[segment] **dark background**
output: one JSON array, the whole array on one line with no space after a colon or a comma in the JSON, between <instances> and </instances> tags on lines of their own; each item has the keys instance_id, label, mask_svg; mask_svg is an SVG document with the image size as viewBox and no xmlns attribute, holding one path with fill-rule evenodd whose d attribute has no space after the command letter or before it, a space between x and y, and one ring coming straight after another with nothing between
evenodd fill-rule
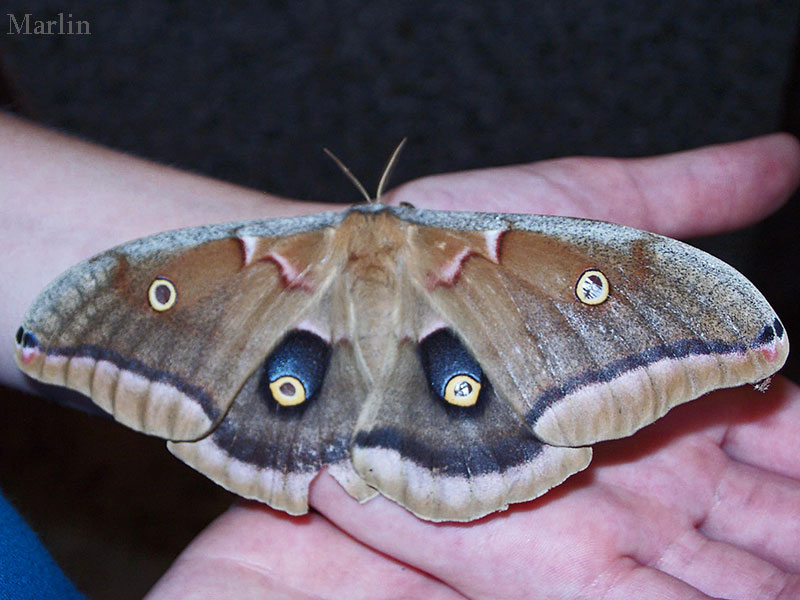
<instances>
[{"instance_id":1,"label":"dark background","mask_svg":"<svg viewBox=\"0 0 800 600\"><path fill-rule=\"evenodd\" d=\"M353 188L320 151L324 145L335 151L372 191L392 149L403 136L410 139L393 179L394 183L434 173L509 164L575 154L641 156L674 151L786 129L800 132L797 0L774 1L574 2L325 2L300 0L278 4L244 0L233 2L9 2L0 13L0 54L4 72L0 100L6 108L100 143L152 159L291 197L346 202L360 200ZM232 500L230 496L172 458L160 443L110 422L6 390L0 427L0 484L81 589L96 598L140 597L186 542ZM800 330L796 294L798 209L794 202L777 216L744 232L695 242L738 267L759 286L782 317L791 336ZM9 13L41 20L64 18L89 21L91 35L9 35ZM789 374L798 379L798 360L790 357Z\"/></svg>"}]
</instances>

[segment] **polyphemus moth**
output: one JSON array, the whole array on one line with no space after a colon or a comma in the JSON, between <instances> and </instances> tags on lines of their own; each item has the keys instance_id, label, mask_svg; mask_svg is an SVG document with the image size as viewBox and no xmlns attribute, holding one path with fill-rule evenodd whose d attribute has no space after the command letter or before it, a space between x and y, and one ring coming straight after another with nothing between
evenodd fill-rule
<instances>
[{"instance_id":1,"label":"polyphemus moth","mask_svg":"<svg viewBox=\"0 0 800 600\"><path fill-rule=\"evenodd\" d=\"M364 502L379 492L426 520L468 521L540 495L589 465L594 442L627 436L664 415L671 408L714 389L761 382L783 366L789 347L786 331L766 300L742 275L716 258L678 241L616 224L551 216L448 212L367 203L343 212L198 227L158 234L119 246L73 267L46 288L30 309L16 335L16 357L19 367L34 379L79 390L125 425L167 439L170 452L227 489L295 515L307 512L308 486L323 466L354 497Z\"/></svg>"}]
</instances>

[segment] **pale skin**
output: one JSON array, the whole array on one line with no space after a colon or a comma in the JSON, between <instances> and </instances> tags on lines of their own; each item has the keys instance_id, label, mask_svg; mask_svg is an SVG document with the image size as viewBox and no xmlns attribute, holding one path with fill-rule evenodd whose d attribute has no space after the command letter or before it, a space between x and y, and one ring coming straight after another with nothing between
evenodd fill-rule
<instances>
[{"instance_id":1,"label":"pale skin","mask_svg":"<svg viewBox=\"0 0 800 600\"><path fill-rule=\"evenodd\" d=\"M310 488L311 515L294 519L253 502L238 502L194 540L150 593L149 599L214 597L261 598L584 598L591 599L800 598L800 388L779 375L765 394L748 387L717 392L680 407L630 438L596 445L592 466L541 498L469 524L430 524L381 497L359 506L324 471ZM331 207L278 198L121 155L0 115L0 218L3 224L0 328L8 341L8 350L0 353L0 376L6 385L31 389L13 365L11 339L28 305L49 280L79 260L123 241L172 228L215 222L306 213ZM788 135L774 135L653 158L629 160L575 158L426 178L402 186L384 197L390 203L404 201L426 208L565 214L620 222L678 238L731 230L757 221L777 209L800 182L800 144Z\"/></svg>"}]
</instances>

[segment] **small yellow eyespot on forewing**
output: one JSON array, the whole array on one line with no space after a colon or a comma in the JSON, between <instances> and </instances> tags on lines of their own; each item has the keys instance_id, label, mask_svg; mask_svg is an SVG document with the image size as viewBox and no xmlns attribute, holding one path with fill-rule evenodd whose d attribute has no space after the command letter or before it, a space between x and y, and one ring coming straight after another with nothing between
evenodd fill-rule
<instances>
[{"instance_id":1,"label":"small yellow eyespot on forewing","mask_svg":"<svg viewBox=\"0 0 800 600\"><path fill-rule=\"evenodd\" d=\"M306 399L306 394L305 389L301 381L294 377L290 376L283 376L268 384L274 400L283 406L294 406L303 403Z\"/></svg>"},{"instance_id":2,"label":"small yellow eyespot on forewing","mask_svg":"<svg viewBox=\"0 0 800 600\"><path fill-rule=\"evenodd\" d=\"M608 299L610 291L609 281L603 273L596 269L588 269L581 274L575 286L575 296L583 303L589 305L598 305L604 302Z\"/></svg>"},{"instance_id":3,"label":"small yellow eyespot on forewing","mask_svg":"<svg viewBox=\"0 0 800 600\"><path fill-rule=\"evenodd\" d=\"M481 384L470 376L466 375L456 375L449 380L445 388L445 394L444 398L448 403L459 406L466 407L474 405L477 401L481 390Z\"/></svg>"},{"instance_id":4,"label":"small yellow eyespot on forewing","mask_svg":"<svg viewBox=\"0 0 800 600\"><path fill-rule=\"evenodd\" d=\"M151 307L158 312L166 311L173 307L177 300L177 291L175 286L169 279L162 277L157 277L151 284L148 291L148 299Z\"/></svg>"}]
</instances>

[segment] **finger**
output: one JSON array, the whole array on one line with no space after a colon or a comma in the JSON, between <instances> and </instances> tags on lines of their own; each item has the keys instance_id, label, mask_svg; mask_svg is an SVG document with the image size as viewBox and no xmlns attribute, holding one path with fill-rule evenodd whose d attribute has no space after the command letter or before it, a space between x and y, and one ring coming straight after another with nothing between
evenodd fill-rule
<instances>
[{"instance_id":1,"label":"finger","mask_svg":"<svg viewBox=\"0 0 800 600\"><path fill-rule=\"evenodd\" d=\"M703 436L695 435L696 443L669 441L666 448L639 460L640 467L634 476L632 465L614 466L607 464L596 470L596 481L611 490L592 507L597 514L613 515L618 538L614 541L617 552L683 581L693 588L713 597L736 598L776 598L800 585L800 578L770 561L732 543L712 540L697 530L715 502L725 502L725 498L714 497L715 483L719 477L717 463L733 464L711 440L703 441ZM693 460L698 462L698 468L684 468ZM779 523L783 513L778 510L773 516ZM717 459L709 461L710 453L717 453ZM798 552L784 549L784 555ZM782 597L792 598L791 593Z\"/></svg>"},{"instance_id":2,"label":"finger","mask_svg":"<svg viewBox=\"0 0 800 600\"><path fill-rule=\"evenodd\" d=\"M727 543L710 540L699 532L681 511L668 503L662 504L658 496L634 494L619 489L594 505L601 513L614 516L614 524L620 535L615 540L615 550L623 558L622 567L626 566L625 557L687 584L688 588L710 596L730 599L775 598L800 584L800 579L750 552ZM617 506L616 510L603 509L606 503ZM612 568L610 576L617 578ZM785 599L794 597L786 594Z\"/></svg>"},{"instance_id":3,"label":"finger","mask_svg":"<svg viewBox=\"0 0 800 600\"><path fill-rule=\"evenodd\" d=\"M524 560L526 548L537 543L525 527L515 527L506 522L503 528L496 518L490 517L468 524L446 523L432 523L421 520L391 501L379 496L359 506L328 474L324 473L311 485L310 502L339 527L367 545L427 572L470 598L505 598L509 600L531 597L523 575L538 574L541 561L530 565ZM548 582L541 580L537 584L543 598L547 596ZM553 553L544 560L555 560Z\"/></svg>"},{"instance_id":4,"label":"finger","mask_svg":"<svg viewBox=\"0 0 800 600\"><path fill-rule=\"evenodd\" d=\"M800 578L796 575L788 574L774 565L744 550L728 544L710 540L693 529L689 529L675 539L661 555L653 566L681 580L711 596L735 600L748 600L754 598L794 598L800 596Z\"/></svg>"},{"instance_id":5,"label":"finger","mask_svg":"<svg viewBox=\"0 0 800 600\"><path fill-rule=\"evenodd\" d=\"M648 211L646 225L658 228L659 232L671 236L690 237L729 231L754 223L778 209L800 184L800 142L789 134L773 134L733 143L721 144L659 157L631 160L630 165L636 185L643 191L643 199Z\"/></svg>"},{"instance_id":6,"label":"finger","mask_svg":"<svg viewBox=\"0 0 800 600\"><path fill-rule=\"evenodd\" d=\"M604 574L604 578L609 578L615 581L609 588L605 589L600 585L603 579L598 579L593 586L596 590L592 590L592 597L602 598L606 600L627 600L633 598L657 598L665 600L696 600L712 598L690 585L657 569L644 566L629 558L622 558L615 569Z\"/></svg>"},{"instance_id":7,"label":"finger","mask_svg":"<svg viewBox=\"0 0 800 600\"><path fill-rule=\"evenodd\" d=\"M657 157L639 159L565 158L524 165L434 176L415 181L400 187L388 196L392 203L407 202L424 208L553 214L591 218L622 223L672 236L688 237L730 230L755 222L777 209L800 183L800 143L789 134L774 134L740 142L716 145Z\"/></svg>"},{"instance_id":8,"label":"finger","mask_svg":"<svg viewBox=\"0 0 800 600\"><path fill-rule=\"evenodd\" d=\"M638 436L662 439L662 448L642 459L656 461L660 455L679 463L692 484L690 492L681 492L679 499L693 507L689 512L696 525L711 538L736 545L790 571L800 572L800 465L794 441L800 438L800 391L796 385L778 376L766 394L745 387L720 391L682 407ZM696 434L685 428L690 423ZM597 453L597 460L602 460L602 453ZM650 481L656 478L651 469Z\"/></svg>"},{"instance_id":9,"label":"finger","mask_svg":"<svg viewBox=\"0 0 800 600\"><path fill-rule=\"evenodd\" d=\"M593 495L580 488L549 493L550 500L563 493L571 495L569 503L549 502L543 499L512 507L504 513L496 514L468 524L425 523L386 499L378 497L359 507L328 475L317 479L311 491L311 501L342 528L367 544L426 571L471 598L505 598L509 600L530 598L535 587L537 597L585 597L586 590L592 590L592 597L615 598L657 598L682 599L707 597L683 582L629 560L619 561L619 548L615 542L618 527L625 527L625 517L609 513ZM627 525L636 525L629 518ZM572 486L568 481L562 488Z\"/></svg>"},{"instance_id":10,"label":"finger","mask_svg":"<svg viewBox=\"0 0 800 600\"><path fill-rule=\"evenodd\" d=\"M596 446L593 473L599 483L632 492L636 498L653 499L664 514L651 516L650 521L671 522L671 528L661 538L650 531L636 539L636 547L649 547L655 553L688 527L697 527L710 538L737 546L789 571L797 571L800 558L800 481L735 461L723 449L725 432L745 422L742 406L763 401L766 395L740 388L713 394L675 409L667 416L632 437ZM771 414L768 400L761 411L749 415L754 419L767 419ZM770 443L792 445L792 437L774 440Z\"/></svg>"},{"instance_id":11,"label":"finger","mask_svg":"<svg viewBox=\"0 0 800 600\"><path fill-rule=\"evenodd\" d=\"M800 481L800 452L797 451L796 440L800 440L800 387L783 377L776 377L766 394L754 394L746 401L732 400L731 405L738 407L736 420L725 430L721 445L723 450L734 459ZM726 393L732 397L735 393L735 389Z\"/></svg>"},{"instance_id":12,"label":"finger","mask_svg":"<svg viewBox=\"0 0 800 600\"><path fill-rule=\"evenodd\" d=\"M715 499L706 516L698 525L698 530L712 539L736 545L790 572L800 573L800 482L747 465L731 461L717 484Z\"/></svg>"},{"instance_id":13,"label":"finger","mask_svg":"<svg viewBox=\"0 0 800 600\"><path fill-rule=\"evenodd\" d=\"M800 438L800 388L784 378L778 377L766 393L758 392L750 386L719 390L673 409L667 415L630 437L594 445L592 470L599 481L632 490L637 493L658 498L662 504L670 503L674 508L687 507L689 518L696 520L704 518L707 507L716 500L717 486L733 460L795 480L800 480L800 459L797 455L793 441ZM675 485L676 477L683 484L679 489Z\"/></svg>"},{"instance_id":14,"label":"finger","mask_svg":"<svg viewBox=\"0 0 800 600\"><path fill-rule=\"evenodd\" d=\"M407 597L446 599L464 598L439 582L363 546L316 514L300 518L280 514L256 503L245 503L235 506L209 526L181 555L148 595L149 600L164 598L248 598L255 597L324 599L397 597L399 592Z\"/></svg>"}]
</instances>

